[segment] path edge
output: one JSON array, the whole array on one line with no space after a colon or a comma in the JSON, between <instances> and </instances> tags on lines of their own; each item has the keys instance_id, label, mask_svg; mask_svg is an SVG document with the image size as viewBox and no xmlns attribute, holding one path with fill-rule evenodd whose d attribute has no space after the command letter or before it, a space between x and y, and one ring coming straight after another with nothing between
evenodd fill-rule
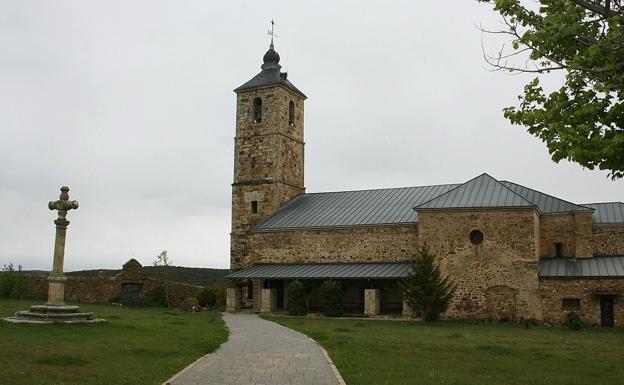
<instances>
[{"instance_id":1,"label":"path edge","mask_svg":"<svg viewBox=\"0 0 624 385\"><path fill-rule=\"evenodd\" d=\"M271 322L281 327L285 328L301 335L311 341L317 346L318 346L323 353L325 358L333 373L339 385L347 385L330 356L323 346L315 340L303 333L280 324L271 320L265 318L259 317L259 318L269 322ZM168 385L167 383L162 385Z\"/></svg>"},{"instance_id":2,"label":"path edge","mask_svg":"<svg viewBox=\"0 0 624 385\"><path fill-rule=\"evenodd\" d=\"M207 356L217 352L217 351L221 349L222 345L228 342L230 338L230 331L227 325L223 319L223 313L221 313L222 319L225 325L227 333L227 339L215 350L200 357L180 371L175 374L164 382L162 385L172 385L172 382L176 380L180 376L201 360Z\"/></svg>"}]
</instances>

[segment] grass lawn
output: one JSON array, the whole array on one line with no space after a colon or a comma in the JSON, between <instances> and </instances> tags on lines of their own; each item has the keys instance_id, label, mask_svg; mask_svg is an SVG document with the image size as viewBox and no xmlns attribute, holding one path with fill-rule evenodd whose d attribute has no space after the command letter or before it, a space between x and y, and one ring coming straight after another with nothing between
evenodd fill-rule
<instances>
[{"instance_id":1,"label":"grass lawn","mask_svg":"<svg viewBox=\"0 0 624 385\"><path fill-rule=\"evenodd\" d=\"M111 305L93 305L81 304L81 310L92 311L99 318L104 318L109 322L89 325L14 325L0 321L0 384L22 385L67 384L98 384L117 385L160 384L198 358L218 348L227 338L227 331L220 315L212 312L198 313L185 313L176 309L119 307ZM0 300L0 317L11 316L18 310L27 310L30 305L44 302Z\"/></svg>"},{"instance_id":2,"label":"grass lawn","mask_svg":"<svg viewBox=\"0 0 624 385\"><path fill-rule=\"evenodd\" d=\"M527 329L522 325L502 324L471 324L464 322L447 321L429 325L420 323L371 320L344 320L318 319L272 316L268 319L301 332L318 341L328 352L348 385L416 384L493 385L529 384L542 385L620 385L624 384L624 331L592 329L574 332L558 328L534 327Z\"/></svg>"}]
</instances>

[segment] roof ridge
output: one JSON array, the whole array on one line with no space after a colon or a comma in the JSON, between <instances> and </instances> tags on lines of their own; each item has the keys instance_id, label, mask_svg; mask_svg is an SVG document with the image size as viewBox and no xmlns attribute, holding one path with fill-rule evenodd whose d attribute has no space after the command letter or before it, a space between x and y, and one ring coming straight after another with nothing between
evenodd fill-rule
<instances>
[{"instance_id":1,"label":"roof ridge","mask_svg":"<svg viewBox=\"0 0 624 385\"><path fill-rule=\"evenodd\" d=\"M529 201L509 188L492 176L485 172L484 172L474 177L467 181L448 191L433 198L414 207L413 209L416 209L425 205L433 201L451 193L468 184L484 176L488 177L495 181L500 186L530 205L535 208L539 212L541 212L538 207L534 203Z\"/></svg>"},{"instance_id":2,"label":"roof ridge","mask_svg":"<svg viewBox=\"0 0 624 385\"><path fill-rule=\"evenodd\" d=\"M575 203L558 197L544 192L539 190L533 189L518 183L506 180L498 182L502 184L506 183L510 183L521 187L538 193L543 194L554 199L555 199L580 207L584 207L583 204ZM535 203L531 202L532 203L537 206Z\"/></svg>"},{"instance_id":3,"label":"roof ridge","mask_svg":"<svg viewBox=\"0 0 624 385\"><path fill-rule=\"evenodd\" d=\"M458 185L455 187L459 187L462 183L444 183L442 184L421 185L409 186L396 187L380 188L376 188L356 190L348 190L330 191L303 193L306 195L318 195L322 194L343 193L357 192L376 191L393 190L404 189L419 188L432 187L445 186Z\"/></svg>"},{"instance_id":4,"label":"roof ridge","mask_svg":"<svg viewBox=\"0 0 624 385\"><path fill-rule=\"evenodd\" d=\"M584 203L580 205L600 204L610 204L614 203L623 204L624 206L624 202L618 201L609 201L605 202L600 202Z\"/></svg>"}]
</instances>

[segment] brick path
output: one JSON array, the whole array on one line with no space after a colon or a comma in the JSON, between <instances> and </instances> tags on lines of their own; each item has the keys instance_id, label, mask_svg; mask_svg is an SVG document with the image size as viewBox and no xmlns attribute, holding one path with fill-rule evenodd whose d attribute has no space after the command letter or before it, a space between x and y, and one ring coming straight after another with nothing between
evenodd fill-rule
<instances>
[{"instance_id":1,"label":"brick path","mask_svg":"<svg viewBox=\"0 0 624 385\"><path fill-rule=\"evenodd\" d=\"M169 382L172 385L228 385L232 384L263 385L338 385L337 380L330 367L321 348L313 341L299 333L271 322L262 319L255 315L226 313L223 317L230 330L229 339L216 352L206 355L190 367L180 373Z\"/></svg>"}]
</instances>

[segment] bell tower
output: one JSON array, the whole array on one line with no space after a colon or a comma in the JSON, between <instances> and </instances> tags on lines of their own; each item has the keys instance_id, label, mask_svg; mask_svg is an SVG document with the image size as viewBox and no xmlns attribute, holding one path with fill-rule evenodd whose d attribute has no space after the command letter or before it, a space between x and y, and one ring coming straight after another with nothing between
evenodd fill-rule
<instances>
[{"instance_id":1,"label":"bell tower","mask_svg":"<svg viewBox=\"0 0 624 385\"><path fill-rule=\"evenodd\" d=\"M234 176L232 190L231 269L249 264L244 235L254 226L272 214L283 204L305 191L304 182L304 102L307 97L289 81L286 73L281 72L280 57L271 41L270 49L264 55L260 73L233 91L237 94Z\"/></svg>"}]
</instances>

